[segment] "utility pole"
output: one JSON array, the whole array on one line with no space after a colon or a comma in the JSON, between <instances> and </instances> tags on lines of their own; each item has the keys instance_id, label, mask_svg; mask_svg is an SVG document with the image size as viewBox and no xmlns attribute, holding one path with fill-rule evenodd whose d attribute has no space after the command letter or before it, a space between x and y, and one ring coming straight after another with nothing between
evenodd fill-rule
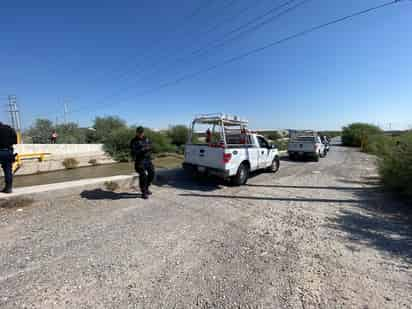
<instances>
[{"instance_id":1,"label":"utility pole","mask_svg":"<svg viewBox=\"0 0 412 309\"><path fill-rule=\"evenodd\" d=\"M9 95L8 97L9 111L11 120L11 124L14 129L18 131L21 131L21 121L20 112L18 108L17 101L17 99L15 95Z\"/></svg>"},{"instance_id":2,"label":"utility pole","mask_svg":"<svg viewBox=\"0 0 412 309\"><path fill-rule=\"evenodd\" d=\"M66 102L64 102L64 122L67 126L67 121L68 123L67 119L68 111L68 106Z\"/></svg>"},{"instance_id":3,"label":"utility pole","mask_svg":"<svg viewBox=\"0 0 412 309\"><path fill-rule=\"evenodd\" d=\"M64 124L66 124L67 126L68 122L69 106L69 104L70 98L68 97L64 97L63 99L64 115Z\"/></svg>"},{"instance_id":4,"label":"utility pole","mask_svg":"<svg viewBox=\"0 0 412 309\"><path fill-rule=\"evenodd\" d=\"M20 140L21 138L21 128L22 130L21 121L20 112L18 108L17 101L17 99L15 95L9 95L8 98L9 111L11 120L11 124L13 128L17 131L19 138Z\"/></svg>"}]
</instances>

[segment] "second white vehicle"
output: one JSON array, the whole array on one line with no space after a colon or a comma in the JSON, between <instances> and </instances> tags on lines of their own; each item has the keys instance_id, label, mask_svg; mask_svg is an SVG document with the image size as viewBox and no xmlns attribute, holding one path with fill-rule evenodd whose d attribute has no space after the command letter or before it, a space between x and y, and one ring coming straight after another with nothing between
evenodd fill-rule
<instances>
[{"instance_id":1,"label":"second white vehicle","mask_svg":"<svg viewBox=\"0 0 412 309\"><path fill-rule=\"evenodd\" d=\"M259 170L265 170L275 172L278 170L280 165L278 149L272 145L262 136L258 134L250 132L247 128L247 121L221 114L215 114L211 115L203 115L195 118L192 123L192 133L188 143L185 146L185 156L183 165L185 169L197 173L210 174L231 180L234 185L242 185L246 183L251 172ZM196 127L206 127L206 130L200 131Z\"/></svg>"},{"instance_id":2,"label":"second white vehicle","mask_svg":"<svg viewBox=\"0 0 412 309\"><path fill-rule=\"evenodd\" d=\"M288 147L288 152L290 159L294 160L298 158L303 158L303 157L315 159L314 160L319 162L319 158L326 156L326 151L325 146L322 142L319 136L316 135L316 133L312 133L312 135L298 135L291 138Z\"/></svg>"}]
</instances>

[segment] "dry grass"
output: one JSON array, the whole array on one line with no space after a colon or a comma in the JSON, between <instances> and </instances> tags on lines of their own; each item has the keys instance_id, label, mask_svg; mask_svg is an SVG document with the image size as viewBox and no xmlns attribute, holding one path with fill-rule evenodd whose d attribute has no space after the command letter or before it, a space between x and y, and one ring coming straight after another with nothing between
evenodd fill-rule
<instances>
[{"instance_id":1,"label":"dry grass","mask_svg":"<svg viewBox=\"0 0 412 309\"><path fill-rule=\"evenodd\" d=\"M99 165L98 164L98 163L96 159L91 159L87 162L90 164L93 166Z\"/></svg>"},{"instance_id":2,"label":"dry grass","mask_svg":"<svg viewBox=\"0 0 412 309\"><path fill-rule=\"evenodd\" d=\"M170 169L174 168L181 167L181 166L183 162L183 156L175 154L172 155L157 157L154 159L153 164L158 168L163 168Z\"/></svg>"},{"instance_id":3,"label":"dry grass","mask_svg":"<svg viewBox=\"0 0 412 309\"><path fill-rule=\"evenodd\" d=\"M104 184L104 185L106 189L107 190L113 192L119 189L120 187L118 183L113 181L106 181Z\"/></svg>"},{"instance_id":4,"label":"dry grass","mask_svg":"<svg viewBox=\"0 0 412 309\"><path fill-rule=\"evenodd\" d=\"M78 167L79 163L75 158L66 158L62 163L65 168L68 169L74 169Z\"/></svg>"}]
</instances>

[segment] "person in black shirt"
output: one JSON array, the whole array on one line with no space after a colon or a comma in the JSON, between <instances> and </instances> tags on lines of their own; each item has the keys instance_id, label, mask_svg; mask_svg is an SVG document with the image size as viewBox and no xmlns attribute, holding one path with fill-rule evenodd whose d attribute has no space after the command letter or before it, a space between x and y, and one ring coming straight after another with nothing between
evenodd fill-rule
<instances>
[{"instance_id":1,"label":"person in black shirt","mask_svg":"<svg viewBox=\"0 0 412 309\"><path fill-rule=\"evenodd\" d=\"M135 162L135 169L139 176L139 183L142 194L142 198L146 199L152 194L149 188L154 178L155 174L155 170L151 159L152 149L152 145L149 139L145 136L143 127L138 127L136 130L136 136L132 139L130 144L131 152L132 157Z\"/></svg>"},{"instance_id":2,"label":"person in black shirt","mask_svg":"<svg viewBox=\"0 0 412 309\"><path fill-rule=\"evenodd\" d=\"M0 122L0 163L4 173L5 183L5 188L1 191L4 193L12 193L13 175L12 171L12 167L14 160L13 145L17 143L17 135L14 129Z\"/></svg>"}]
</instances>

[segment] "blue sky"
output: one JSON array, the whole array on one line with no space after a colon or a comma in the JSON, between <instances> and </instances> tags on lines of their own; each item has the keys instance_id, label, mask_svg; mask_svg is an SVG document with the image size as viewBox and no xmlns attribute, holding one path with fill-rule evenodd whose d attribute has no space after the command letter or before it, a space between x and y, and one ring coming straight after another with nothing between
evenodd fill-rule
<instances>
[{"instance_id":1,"label":"blue sky","mask_svg":"<svg viewBox=\"0 0 412 309\"><path fill-rule=\"evenodd\" d=\"M163 84L221 62L229 58L315 25L385 2L381 0L311 0L270 23L225 45L207 49L205 53L198 54L193 51L213 45L239 26L286 2L278 0L209 0L81 1L73 0L61 6L55 1L3 1L0 5L0 101L5 107L7 94L17 95L25 128L38 116L63 121L63 101L67 100L70 112L69 119L83 126L90 125L94 116L117 115L132 124L141 124L155 128L164 128L170 124L189 123L194 114L216 112L238 114L249 119L252 127L261 129L278 128L295 128L334 129L353 121L366 121L381 125L385 128L405 128L412 124L412 12L412 2L405 1L285 43L230 64L204 73L169 87L158 88ZM8 121L4 106L0 119Z\"/></svg>"}]
</instances>

